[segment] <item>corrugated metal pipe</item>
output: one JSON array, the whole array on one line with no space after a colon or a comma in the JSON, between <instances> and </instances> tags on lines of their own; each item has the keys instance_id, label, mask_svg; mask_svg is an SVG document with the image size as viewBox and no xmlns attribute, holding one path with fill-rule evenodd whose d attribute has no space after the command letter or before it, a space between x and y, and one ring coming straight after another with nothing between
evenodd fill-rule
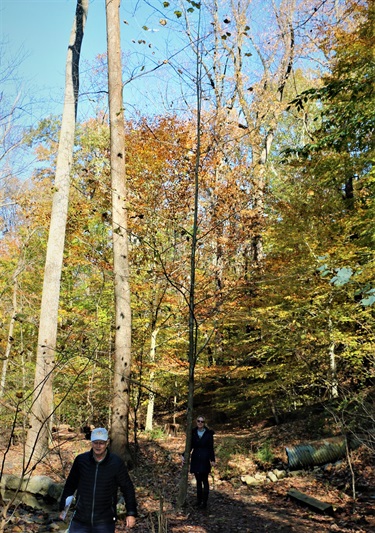
<instances>
[{"instance_id":1,"label":"corrugated metal pipe","mask_svg":"<svg viewBox=\"0 0 375 533\"><path fill-rule=\"evenodd\" d=\"M290 469L296 469L311 466L317 466L336 461L346 456L346 437L344 436L328 438L306 444L302 444L286 448L286 452L288 460L288 465ZM350 448L356 447L355 443L351 443Z\"/></svg>"}]
</instances>

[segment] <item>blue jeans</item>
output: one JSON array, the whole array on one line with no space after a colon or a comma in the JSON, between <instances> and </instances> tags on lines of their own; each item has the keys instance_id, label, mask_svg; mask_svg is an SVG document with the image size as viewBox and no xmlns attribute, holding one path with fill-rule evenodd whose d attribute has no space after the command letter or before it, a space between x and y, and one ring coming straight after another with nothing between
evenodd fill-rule
<instances>
[{"instance_id":1,"label":"blue jeans","mask_svg":"<svg viewBox=\"0 0 375 533\"><path fill-rule=\"evenodd\" d=\"M69 527L69 533L115 533L115 522L103 523L94 524L93 526L82 523L72 520Z\"/></svg>"}]
</instances>

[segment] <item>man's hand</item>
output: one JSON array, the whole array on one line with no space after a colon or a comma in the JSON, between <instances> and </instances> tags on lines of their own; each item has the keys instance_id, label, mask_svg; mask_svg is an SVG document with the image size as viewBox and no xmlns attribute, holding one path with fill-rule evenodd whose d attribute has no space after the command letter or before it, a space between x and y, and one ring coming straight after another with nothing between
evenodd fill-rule
<instances>
[{"instance_id":1,"label":"man's hand","mask_svg":"<svg viewBox=\"0 0 375 533\"><path fill-rule=\"evenodd\" d=\"M131 515L130 515L126 517L126 527L129 528L129 529L134 527L136 522L136 517Z\"/></svg>"}]
</instances>

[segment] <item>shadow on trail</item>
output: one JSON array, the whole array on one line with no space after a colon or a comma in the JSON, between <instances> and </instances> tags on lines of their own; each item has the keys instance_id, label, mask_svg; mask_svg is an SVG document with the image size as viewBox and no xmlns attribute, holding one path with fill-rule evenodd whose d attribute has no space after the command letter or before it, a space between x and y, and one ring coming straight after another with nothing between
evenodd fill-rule
<instances>
[{"instance_id":1,"label":"shadow on trail","mask_svg":"<svg viewBox=\"0 0 375 533\"><path fill-rule=\"evenodd\" d=\"M164 532L158 528L158 515L160 518L160 500L163 505L163 519L167 519L168 533L211 533L222 532L233 533L237 532L248 533L273 532L290 533L307 533L315 530L321 533L329 530L332 525L332 519L317 517L314 525L314 518L303 510L291 505L287 498L273 498L269 500L267 496L273 489L260 487L254 488L254 492L245 486L234 488L230 483L218 481L212 489L212 479L208 506L206 510L194 508L195 492L192 476L189 476L189 487L186 507L181 511L175 510L175 504L181 472L180 449L173 449L173 442L169 441L167 445L153 441L143 441L137 468L133 475L138 494L139 511L140 515L133 533ZM252 494L257 495L257 501L253 501ZM118 532L124 531L119 523Z\"/></svg>"}]
</instances>

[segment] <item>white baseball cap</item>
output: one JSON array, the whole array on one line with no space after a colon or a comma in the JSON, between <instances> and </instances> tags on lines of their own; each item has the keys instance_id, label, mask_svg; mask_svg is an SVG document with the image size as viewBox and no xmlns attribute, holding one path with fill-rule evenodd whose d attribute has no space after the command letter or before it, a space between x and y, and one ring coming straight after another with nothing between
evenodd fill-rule
<instances>
[{"instance_id":1,"label":"white baseball cap","mask_svg":"<svg viewBox=\"0 0 375 533\"><path fill-rule=\"evenodd\" d=\"M108 438L108 433L106 429L104 428L96 428L92 430L91 435L91 441L96 441L100 440L103 441L107 441L109 437Z\"/></svg>"}]
</instances>

